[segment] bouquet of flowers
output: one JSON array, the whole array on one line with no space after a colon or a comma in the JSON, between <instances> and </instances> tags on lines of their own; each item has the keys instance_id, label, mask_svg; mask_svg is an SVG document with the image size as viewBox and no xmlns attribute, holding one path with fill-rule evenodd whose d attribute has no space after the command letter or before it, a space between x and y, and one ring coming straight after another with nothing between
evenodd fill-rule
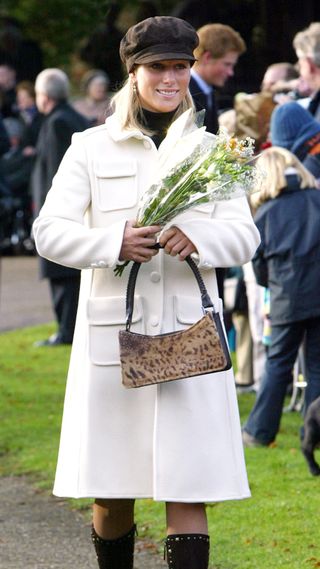
<instances>
[{"instance_id":1,"label":"bouquet of flowers","mask_svg":"<svg viewBox=\"0 0 320 569\"><path fill-rule=\"evenodd\" d=\"M171 166L167 172L145 192L141 199L138 210L136 226L165 225L176 216L197 205L208 202L215 202L248 195L257 185L259 175L255 167L251 164L254 152L254 140L248 137L243 140L239 140L229 135L226 130L221 129L217 136L205 136L205 129L198 129L192 133L187 135L188 139L187 145L192 149L183 160L177 162L175 166ZM121 276L125 267L130 261L126 262L115 267L114 271L116 275ZM199 132L202 137L199 143Z\"/></svg>"}]
</instances>

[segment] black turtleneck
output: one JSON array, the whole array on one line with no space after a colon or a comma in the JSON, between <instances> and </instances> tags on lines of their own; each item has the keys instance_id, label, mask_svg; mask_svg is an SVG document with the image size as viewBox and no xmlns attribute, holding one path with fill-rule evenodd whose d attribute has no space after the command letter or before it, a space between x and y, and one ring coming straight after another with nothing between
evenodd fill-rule
<instances>
[{"instance_id":1,"label":"black turtleneck","mask_svg":"<svg viewBox=\"0 0 320 569\"><path fill-rule=\"evenodd\" d=\"M169 112L158 113L154 112L144 109L143 108L140 117L141 123L149 129L155 133L151 137L157 148L158 148L161 143L165 137L168 129L171 123L176 110Z\"/></svg>"}]
</instances>

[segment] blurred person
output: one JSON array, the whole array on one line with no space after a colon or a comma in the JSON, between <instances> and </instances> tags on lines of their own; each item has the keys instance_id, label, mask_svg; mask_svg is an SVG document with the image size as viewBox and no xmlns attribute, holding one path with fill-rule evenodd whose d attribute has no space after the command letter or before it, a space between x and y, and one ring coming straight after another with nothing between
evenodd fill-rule
<instances>
[{"instance_id":1,"label":"blurred person","mask_svg":"<svg viewBox=\"0 0 320 569\"><path fill-rule=\"evenodd\" d=\"M263 377L255 404L244 426L243 439L245 446L269 445L275 441L280 425L283 406L288 387L292 382L292 372L302 340L305 338L306 370L308 381L305 393L305 410L320 394L320 297L319 293L320 279L320 191L316 187L316 180L293 154L284 148L272 147L263 152L257 160L257 165L265 171L266 175L262 182L260 191L251 195L251 202L256 211L254 219L261 236L261 243L252 261L258 283L270 290L270 313L271 335Z\"/></svg>"},{"instance_id":2,"label":"blurred person","mask_svg":"<svg viewBox=\"0 0 320 569\"><path fill-rule=\"evenodd\" d=\"M24 134L24 125L19 119L12 117L7 117L3 122L9 137L10 143L10 147L6 153L0 158L0 169L5 179L12 198L12 210L6 226L5 236L7 249L16 253L34 252L34 245L30 235L32 222L32 211L30 189L30 181L34 160L33 155L24 155L22 142Z\"/></svg>"},{"instance_id":3,"label":"blurred person","mask_svg":"<svg viewBox=\"0 0 320 569\"><path fill-rule=\"evenodd\" d=\"M12 199L11 194L4 176L1 166L1 158L6 152L10 150L10 142L8 134L3 122L2 117L0 112L0 254L3 247L3 242L7 232L8 222L8 218L11 212L12 206Z\"/></svg>"},{"instance_id":4,"label":"blurred person","mask_svg":"<svg viewBox=\"0 0 320 569\"><path fill-rule=\"evenodd\" d=\"M228 79L233 76L235 66L239 57L246 49L245 43L240 34L228 26L221 24L207 24L197 30L199 40L199 44L195 52L196 60L191 70L191 76L189 88L191 94L197 110L205 109L204 125L206 126L208 132L216 134L219 128L217 106L215 96L215 89L224 86ZM217 273L218 285L220 298L224 298L224 285L225 269L218 268Z\"/></svg>"},{"instance_id":5,"label":"blurred person","mask_svg":"<svg viewBox=\"0 0 320 569\"><path fill-rule=\"evenodd\" d=\"M264 74L261 85L261 91L268 91L273 92L278 89L278 87L280 84L283 89L286 84L288 89L288 90L292 90L296 84L296 82L299 78L299 73L295 66L288 62L277 62L269 65Z\"/></svg>"},{"instance_id":6,"label":"blurred person","mask_svg":"<svg viewBox=\"0 0 320 569\"><path fill-rule=\"evenodd\" d=\"M29 183L33 164L33 160L31 156L24 156L23 151L22 142L24 134L24 127L22 123L18 118L8 117L2 121L9 137L10 143L10 147L6 153L1 158L1 169L6 179L11 192L14 197L20 197L23 201L28 202L29 200Z\"/></svg>"},{"instance_id":7,"label":"blurred person","mask_svg":"<svg viewBox=\"0 0 320 569\"><path fill-rule=\"evenodd\" d=\"M271 94L275 103L280 104L294 100L297 100L302 106L307 107L310 102L310 97L312 91L306 79L301 76L298 70L298 66L287 62L278 62L270 65L267 69L262 82L261 91Z\"/></svg>"},{"instance_id":8,"label":"blurred person","mask_svg":"<svg viewBox=\"0 0 320 569\"><path fill-rule=\"evenodd\" d=\"M36 98L34 84L29 81L23 81L18 83L16 87L17 107L19 113L19 117L22 121L24 125L24 132L22 142L24 149L24 153L27 155L35 154L35 149L39 133L43 119L43 115L38 110L36 103Z\"/></svg>"},{"instance_id":9,"label":"blurred person","mask_svg":"<svg viewBox=\"0 0 320 569\"><path fill-rule=\"evenodd\" d=\"M315 119L320 121L320 22L314 22L309 25L309 27L297 33L294 38L293 45L298 58L300 73L301 77L307 82L312 92L312 96L309 104L308 109Z\"/></svg>"},{"instance_id":10,"label":"blurred person","mask_svg":"<svg viewBox=\"0 0 320 569\"><path fill-rule=\"evenodd\" d=\"M288 62L281 62L272 64L268 67L262 80L261 89L262 92L268 92L272 94L274 102L281 104L294 100L299 100L299 104L306 105L306 101L309 97L311 93L311 89L306 80L301 77L298 70L298 66Z\"/></svg>"},{"instance_id":11,"label":"blurred person","mask_svg":"<svg viewBox=\"0 0 320 569\"><path fill-rule=\"evenodd\" d=\"M177 216L163 227L156 225L137 228L135 222L140 198L147 189L164 157L171 154L189 119L194 120L193 105L188 86L198 36L190 24L177 18L161 16L147 19L129 28L120 45L120 54L129 74L126 83L113 99L113 112L105 124L76 135L55 177L43 208L34 223L34 233L39 253L67 265L83 269L77 324L70 363L66 401L54 493L59 496L94 497L92 536L100 569L132 569L134 564L135 498L147 497L166 503L167 537L165 541L168 567L172 569L208 569L209 541L205 502L246 498L249 494L245 471L233 374L231 370L216 375L127 390L121 384L118 332L125 320L125 295L129 272L117 277L113 270L121 260L141 262L136 301L141 307L141 315L134 325L136 331L157 335L180 327L179 318L193 322L201 315L197 285L184 260L190 253L198 254L199 268L214 300L218 303L215 268L218 264L240 264L250 258L258 243L258 232L253 223L245 197L215 204L209 202L201 212L197 207ZM159 233L160 252L153 248Z\"/></svg>"},{"instance_id":12,"label":"blurred person","mask_svg":"<svg viewBox=\"0 0 320 569\"><path fill-rule=\"evenodd\" d=\"M110 113L110 107L109 109L110 100L108 95L109 79L105 72L100 70L90 70L84 74L81 83L81 89L84 94L84 97L77 99L72 102L72 106L80 113L88 118L92 124L93 127L104 123L107 117Z\"/></svg>"},{"instance_id":13,"label":"blurred person","mask_svg":"<svg viewBox=\"0 0 320 569\"><path fill-rule=\"evenodd\" d=\"M274 110L271 117L270 132L271 141L273 145L282 147L287 149L297 156L306 168L320 181L320 124L309 112L296 102L290 102L279 106Z\"/></svg>"},{"instance_id":14,"label":"blurred person","mask_svg":"<svg viewBox=\"0 0 320 569\"><path fill-rule=\"evenodd\" d=\"M229 26L221 24L207 24L197 30L199 38L199 45L195 53L196 61L191 71L190 90L197 110L205 109L206 113L204 123L208 131L214 134L218 131L219 126L218 119L218 112L215 94L215 89L222 87L226 84L227 80L234 75L234 68L240 55L246 51L246 45L239 33Z\"/></svg>"},{"instance_id":15,"label":"blurred person","mask_svg":"<svg viewBox=\"0 0 320 569\"><path fill-rule=\"evenodd\" d=\"M0 64L0 110L3 118L12 117L17 117L16 98L16 72L13 66L7 63L2 63L4 64Z\"/></svg>"},{"instance_id":16,"label":"blurred person","mask_svg":"<svg viewBox=\"0 0 320 569\"><path fill-rule=\"evenodd\" d=\"M36 158L31 180L33 199L34 216L37 216L44 202L60 163L71 141L74 132L82 131L89 126L87 119L80 114L68 103L69 93L69 81L67 75L59 69L53 68L44 69L37 77L35 82L36 102L39 111L45 115L39 134L36 149ZM72 343L78 300L80 281L80 271L76 269L65 267L40 257L40 270L41 278L48 278L54 311L56 316L58 327L57 333L45 340L38 342L36 346L53 346Z\"/></svg>"},{"instance_id":17,"label":"blurred person","mask_svg":"<svg viewBox=\"0 0 320 569\"><path fill-rule=\"evenodd\" d=\"M269 144L268 140L271 114L276 105L275 96L279 89L283 94L293 90L296 85L292 82L298 80L299 74L294 65L287 62L279 62L268 66L262 79L260 92L251 94L243 93L238 93L235 97L233 109L226 111L219 116L219 125L226 128L229 133L241 138L248 136L254 139L257 153L265 146ZM238 367L236 377L237 393L252 391L257 391L260 384L265 362L265 348L262 341L263 335L263 305L264 289L257 284L251 262L242 267L243 279L237 284L242 293L242 310L233 311L232 319L236 332L236 351Z\"/></svg>"},{"instance_id":18,"label":"blurred person","mask_svg":"<svg viewBox=\"0 0 320 569\"><path fill-rule=\"evenodd\" d=\"M225 284L228 288L228 277L231 277L233 286L232 304L226 307L231 314L232 323L235 330L235 349L237 368L235 375L235 380L237 392L239 394L253 391L254 386L253 369L253 347L248 315L248 301L246 289L246 285L244 279L244 273L242 267L234 267L227 270Z\"/></svg>"},{"instance_id":19,"label":"blurred person","mask_svg":"<svg viewBox=\"0 0 320 569\"><path fill-rule=\"evenodd\" d=\"M240 94L235 97L235 103L233 133L240 137L250 136L255 139L257 153L269 144L270 119L279 97L285 97L289 100L299 95L306 96L299 73L295 65L288 62L277 62L268 66L264 74L261 84L260 92L251 94ZM261 384L266 358L266 348L264 336L266 318L265 305L266 289L258 284L254 273L252 261L243 266L244 279L248 303L248 320L252 342L252 356L253 390L257 392ZM219 124L225 124L222 115L219 119Z\"/></svg>"},{"instance_id":20,"label":"blurred person","mask_svg":"<svg viewBox=\"0 0 320 569\"><path fill-rule=\"evenodd\" d=\"M290 98L292 98L294 90L300 81L298 72L293 64L286 62L279 62L268 66L262 79L260 92L254 93L237 93L234 99L234 108L224 112L219 117L219 125L225 127L230 134L234 134L238 137L243 138L249 136L255 140L255 145L257 153L268 144L269 127L271 115L277 103L277 97L280 96L290 97L286 93L291 92Z\"/></svg>"},{"instance_id":21,"label":"blurred person","mask_svg":"<svg viewBox=\"0 0 320 569\"><path fill-rule=\"evenodd\" d=\"M248 303L248 319L252 342L252 359L253 381L252 390L257 392L259 388L261 381L265 364L266 356L266 347L264 341L264 331L266 315L265 312L265 301L266 289L257 283L252 264L252 262L248 262L242 267L243 271Z\"/></svg>"},{"instance_id":22,"label":"blurred person","mask_svg":"<svg viewBox=\"0 0 320 569\"><path fill-rule=\"evenodd\" d=\"M13 206L13 201L11 193L5 179L4 178L0 168L0 257L2 252L7 250L8 246L8 241L7 237L10 232L11 217Z\"/></svg>"}]
</instances>

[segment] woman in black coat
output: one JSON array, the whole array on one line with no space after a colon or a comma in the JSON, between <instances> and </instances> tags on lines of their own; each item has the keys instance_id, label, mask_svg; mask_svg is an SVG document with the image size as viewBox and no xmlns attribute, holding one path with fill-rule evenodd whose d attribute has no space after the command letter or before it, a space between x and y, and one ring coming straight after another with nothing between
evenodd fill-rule
<instances>
[{"instance_id":1,"label":"woman in black coat","mask_svg":"<svg viewBox=\"0 0 320 569\"><path fill-rule=\"evenodd\" d=\"M279 428L284 401L288 386L292 381L292 370L301 342L305 337L307 381L305 408L320 395L320 257L320 192L313 177L292 153L285 149L277 147L272 147L264 152L257 161L266 173L260 192L252 196L256 209L255 222L261 234L261 243L253 259L254 270L259 284L270 289L271 344L269 348L262 383L253 409L244 428L243 439L246 446L268 445L275 440Z\"/></svg>"}]
</instances>

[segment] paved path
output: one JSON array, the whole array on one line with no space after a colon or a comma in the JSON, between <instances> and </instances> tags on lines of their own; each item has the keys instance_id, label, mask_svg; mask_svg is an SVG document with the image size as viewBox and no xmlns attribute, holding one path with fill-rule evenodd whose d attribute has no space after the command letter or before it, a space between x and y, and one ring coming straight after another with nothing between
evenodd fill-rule
<instances>
[{"instance_id":1,"label":"paved path","mask_svg":"<svg viewBox=\"0 0 320 569\"><path fill-rule=\"evenodd\" d=\"M81 513L72 510L64 501L35 490L26 478L0 478L0 569L97 569L97 564L90 536L90 524ZM168 566L164 564L162 552L157 552L154 544L138 539L136 545L135 569L163 569Z\"/></svg>"},{"instance_id":2,"label":"paved path","mask_svg":"<svg viewBox=\"0 0 320 569\"><path fill-rule=\"evenodd\" d=\"M47 493L37 491L27 478L0 478L0 569L98 569L90 537L90 524L81 513L71 510L70 506L64 501L53 497ZM5 257L0 260L0 332L48 322L54 319L51 307L47 282L38 280L38 260L34 257ZM163 562L162 553L158 553L154 544L137 539L135 569L163 569L168 566Z\"/></svg>"},{"instance_id":3,"label":"paved path","mask_svg":"<svg viewBox=\"0 0 320 569\"><path fill-rule=\"evenodd\" d=\"M49 294L48 282L45 280L40 280L38 274L38 259L35 257L0 257L0 331L4 331L49 322L54 320Z\"/></svg>"}]
</instances>

